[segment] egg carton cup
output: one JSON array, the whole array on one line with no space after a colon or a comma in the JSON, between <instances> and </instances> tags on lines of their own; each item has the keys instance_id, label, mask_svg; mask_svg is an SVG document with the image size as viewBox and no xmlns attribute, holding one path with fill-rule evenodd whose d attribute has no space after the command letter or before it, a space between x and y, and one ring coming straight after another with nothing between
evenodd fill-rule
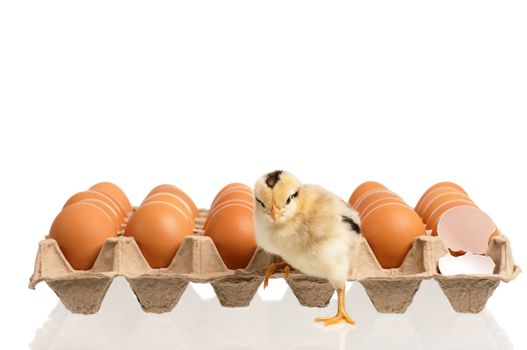
<instances>
[{"instance_id":1,"label":"egg carton cup","mask_svg":"<svg viewBox=\"0 0 527 350\"><path fill-rule=\"evenodd\" d=\"M97 312L114 277L119 276L125 277L144 311L155 313L169 312L175 307L190 282L211 284L221 304L226 307L247 307L263 281L268 266L283 259L257 248L246 268L233 270L227 268L211 238L202 234L207 211L202 209L194 234L185 238L169 266L165 268L152 269L143 256L134 238L120 235L106 240L91 270L76 270L71 267L54 239L46 238L40 242L33 274L30 279L29 287L33 289L40 282L44 280L57 295L68 310L80 314L92 314ZM423 279L436 279L455 310L459 312L478 312L482 310L486 302L500 281L510 282L520 271L513 262L508 239L503 236L494 237L487 253L497 265L493 275L470 275L442 276L437 270L438 259L448 252L438 237L420 236L415 239L409 252L399 268L385 269L381 267L366 240L361 240L356 267L351 269L348 280L361 282L377 311L384 313L404 313L411 303ZM286 281L301 305L311 307L324 307L328 305L335 290L327 280L307 275L293 269ZM283 272L275 272L271 278L283 278Z\"/></svg>"}]
</instances>

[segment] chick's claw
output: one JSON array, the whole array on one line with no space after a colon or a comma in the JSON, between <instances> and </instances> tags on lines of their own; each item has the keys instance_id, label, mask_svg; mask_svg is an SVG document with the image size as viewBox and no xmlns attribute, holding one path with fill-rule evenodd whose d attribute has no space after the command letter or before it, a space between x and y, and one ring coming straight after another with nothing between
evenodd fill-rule
<instances>
[{"instance_id":1,"label":"chick's claw","mask_svg":"<svg viewBox=\"0 0 527 350\"><path fill-rule=\"evenodd\" d=\"M280 262L271 264L268 268L265 274L264 279L264 289L268 286L268 282L270 277L275 271L279 270L283 270L284 274L284 279L286 279L287 280L289 276L290 268L289 264L284 261Z\"/></svg>"},{"instance_id":2,"label":"chick's claw","mask_svg":"<svg viewBox=\"0 0 527 350\"><path fill-rule=\"evenodd\" d=\"M315 318L315 322L323 322L325 326L327 326L335 324L342 321L350 324L355 325L355 323L347 314L343 313L340 313L335 316L329 317L319 317Z\"/></svg>"}]
</instances>

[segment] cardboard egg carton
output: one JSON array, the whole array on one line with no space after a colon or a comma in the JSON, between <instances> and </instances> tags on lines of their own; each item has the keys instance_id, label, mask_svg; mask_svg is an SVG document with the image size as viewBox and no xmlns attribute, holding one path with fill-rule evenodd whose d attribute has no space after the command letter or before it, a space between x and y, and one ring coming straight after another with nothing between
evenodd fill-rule
<instances>
[{"instance_id":1,"label":"cardboard egg carton","mask_svg":"<svg viewBox=\"0 0 527 350\"><path fill-rule=\"evenodd\" d=\"M29 287L33 289L42 280L55 292L67 309L74 313L88 314L97 313L114 276L125 276L143 310L147 312L160 313L172 311L190 282L211 284L221 305L228 307L247 307L263 281L264 275L269 265L283 259L257 248L246 269L229 270L222 260L212 240L203 234L203 224L208 212L202 209L193 234L185 238L169 266L165 268L152 269L146 261L134 239L120 234L116 237L108 238L102 248L92 269L84 271L73 269L60 250L55 240L47 238L40 242L33 274L30 279ZM348 280L361 282L377 311L385 313L403 313L411 303L423 279L435 278L457 312L480 312L499 282L512 280L521 271L513 262L509 242L505 236L494 237L487 252L496 264L495 273L491 275L469 275L443 276L438 273L437 262L447 251L438 237L421 236L416 238L400 268L382 269L365 238L361 241L357 267L351 270ZM293 269L286 281L301 305L311 307L323 307L328 305L334 290L327 280L307 275ZM277 272L271 277L276 278L283 277L283 273Z\"/></svg>"}]
</instances>

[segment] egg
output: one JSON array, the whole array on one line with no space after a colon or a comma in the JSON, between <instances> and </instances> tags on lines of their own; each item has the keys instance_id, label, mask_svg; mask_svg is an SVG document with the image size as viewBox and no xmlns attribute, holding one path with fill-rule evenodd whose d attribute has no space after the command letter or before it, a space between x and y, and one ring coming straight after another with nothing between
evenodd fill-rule
<instances>
[{"instance_id":1,"label":"egg","mask_svg":"<svg viewBox=\"0 0 527 350\"><path fill-rule=\"evenodd\" d=\"M127 217L131 213L133 209L125 193L116 185L112 183L108 182L102 182L96 184L90 188L90 190L102 193L111 198L119 207L123 216L123 217Z\"/></svg>"},{"instance_id":2,"label":"egg","mask_svg":"<svg viewBox=\"0 0 527 350\"><path fill-rule=\"evenodd\" d=\"M240 183L230 183L222 188L216 195L211 204L210 207L211 208L214 206L218 198L219 197L224 193L235 189L245 191L245 192L253 194L253 190L248 186L244 184Z\"/></svg>"},{"instance_id":3,"label":"egg","mask_svg":"<svg viewBox=\"0 0 527 350\"><path fill-rule=\"evenodd\" d=\"M74 269L81 270L87 270L91 269L106 239L116 235L115 225L103 209L95 204L81 201L66 206L58 215L53 222L49 233L49 237L55 240L66 259Z\"/></svg>"},{"instance_id":4,"label":"egg","mask_svg":"<svg viewBox=\"0 0 527 350\"><path fill-rule=\"evenodd\" d=\"M246 267L253 255L256 248L256 244L253 217L253 210L249 207L245 205L235 204L226 205L209 217L209 221L205 231L205 235L210 237L214 242L216 247L226 266L230 269L240 269Z\"/></svg>"},{"instance_id":5,"label":"egg","mask_svg":"<svg viewBox=\"0 0 527 350\"><path fill-rule=\"evenodd\" d=\"M176 186L167 184L163 184L156 187L146 196L148 197L154 194L161 193L171 193L179 197L185 201L188 205L191 210L193 217L195 218L199 216L199 212L195 204L191 198L182 190Z\"/></svg>"},{"instance_id":6,"label":"egg","mask_svg":"<svg viewBox=\"0 0 527 350\"><path fill-rule=\"evenodd\" d=\"M245 200L249 202L254 202L254 196L252 192L248 192L242 189L233 189L235 190L230 190L225 192L216 198L216 199L211 206L211 209L217 206L226 201L237 199Z\"/></svg>"},{"instance_id":7,"label":"egg","mask_svg":"<svg viewBox=\"0 0 527 350\"><path fill-rule=\"evenodd\" d=\"M348 201L349 205L354 208L355 203L359 200L362 195L371 190L375 189L379 189L386 190L385 186L377 182L372 181L368 181L363 183L356 188L350 197Z\"/></svg>"},{"instance_id":8,"label":"egg","mask_svg":"<svg viewBox=\"0 0 527 350\"><path fill-rule=\"evenodd\" d=\"M213 208L208 212L207 218L204 224L203 228L206 229L210 218L213 217L216 212L226 206L235 204L239 205L243 205L248 207L252 210L254 210L254 201L248 201L244 199L234 199L220 203Z\"/></svg>"},{"instance_id":9,"label":"egg","mask_svg":"<svg viewBox=\"0 0 527 350\"><path fill-rule=\"evenodd\" d=\"M430 217L430 216L435 209L440 206L444 203L449 201L458 199L471 201L471 199L465 194L458 192L445 192L447 193L442 193L438 195L429 201L425 208L423 207L421 216L424 222L426 223Z\"/></svg>"},{"instance_id":10,"label":"egg","mask_svg":"<svg viewBox=\"0 0 527 350\"><path fill-rule=\"evenodd\" d=\"M195 223L195 219L193 215L192 210L188 204L182 198L175 195L171 193L159 192L161 193L156 193L149 196L143 201L143 204L148 203L154 201L160 201L169 203L177 206L183 211L186 218L194 227Z\"/></svg>"},{"instance_id":11,"label":"egg","mask_svg":"<svg viewBox=\"0 0 527 350\"><path fill-rule=\"evenodd\" d=\"M470 206L456 206L445 211L439 220L437 227L437 233L444 243L446 247L456 252L465 251L478 254L484 254L487 250L490 238L498 234L496 226L490 217L479 208Z\"/></svg>"},{"instance_id":12,"label":"egg","mask_svg":"<svg viewBox=\"0 0 527 350\"><path fill-rule=\"evenodd\" d=\"M141 205L131 216L125 228L124 235L129 236L134 238L144 257L152 268L163 268L169 265L185 237L193 233L193 226L185 217L183 210L172 204L160 201L153 201Z\"/></svg>"},{"instance_id":13,"label":"egg","mask_svg":"<svg viewBox=\"0 0 527 350\"><path fill-rule=\"evenodd\" d=\"M472 201L464 199L454 200L448 201L442 204L435 209L431 214L428 219L426 223L426 228L433 230L432 235L436 236L437 234L436 227L437 229L437 224L442 214L447 210L454 207L459 206L468 206L477 207Z\"/></svg>"},{"instance_id":14,"label":"egg","mask_svg":"<svg viewBox=\"0 0 527 350\"><path fill-rule=\"evenodd\" d=\"M116 232L120 230L122 221L120 216L106 203L100 200L94 199L86 199L81 202L83 202L90 203L96 205L102 209L103 209L106 215L111 219L114 224Z\"/></svg>"},{"instance_id":15,"label":"egg","mask_svg":"<svg viewBox=\"0 0 527 350\"><path fill-rule=\"evenodd\" d=\"M418 214L422 214L421 213L422 206L427 204L427 201L432 194L438 190L443 190L443 192L445 188L449 189L453 189L454 191L458 191L462 193L466 194L465 190L460 186L454 183L450 182L441 182L432 186L422 195L415 208L415 210Z\"/></svg>"},{"instance_id":16,"label":"egg","mask_svg":"<svg viewBox=\"0 0 527 350\"><path fill-rule=\"evenodd\" d=\"M390 191L386 190L380 190L378 191L376 190L372 192L371 191L364 195L360 200L356 202L355 209L362 215L364 209L374 202L379 199L388 198L398 199L401 203L405 204L400 197L396 194Z\"/></svg>"},{"instance_id":17,"label":"egg","mask_svg":"<svg viewBox=\"0 0 527 350\"><path fill-rule=\"evenodd\" d=\"M391 197L387 197L385 198L380 198L374 201L365 208L364 208L360 214L361 217L364 217L369 214L370 211L383 204L390 203L408 205L399 198Z\"/></svg>"},{"instance_id":18,"label":"egg","mask_svg":"<svg viewBox=\"0 0 527 350\"><path fill-rule=\"evenodd\" d=\"M124 216L123 216L120 208L115 201L108 196L102 193L90 190L79 192L70 197L64 205L64 207L83 200L90 199L100 200L108 204L119 217L121 222L124 220Z\"/></svg>"},{"instance_id":19,"label":"egg","mask_svg":"<svg viewBox=\"0 0 527 350\"><path fill-rule=\"evenodd\" d=\"M373 210L363 218L361 228L363 235L383 268L396 268L400 266L412 246L414 239L419 236L425 235L425 227L421 219L414 210L407 206L402 204L388 204L381 205Z\"/></svg>"}]
</instances>

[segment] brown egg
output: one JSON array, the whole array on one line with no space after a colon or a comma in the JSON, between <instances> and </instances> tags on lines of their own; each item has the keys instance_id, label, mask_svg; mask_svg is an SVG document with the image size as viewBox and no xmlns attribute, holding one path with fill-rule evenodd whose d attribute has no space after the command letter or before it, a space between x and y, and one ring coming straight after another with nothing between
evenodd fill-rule
<instances>
[{"instance_id":1,"label":"brown egg","mask_svg":"<svg viewBox=\"0 0 527 350\"><path fill-rule=\"evenodd\" d=\"M116 185L112 183L108 182L102 182L96 184L90 188L90 190L102 193L106 195L112 199L119 207L123 216L123 217L127 217L131 213L133 209L125 193Z\"/></svg>"},{"instance_id":2,"label":"brown egg","mask_svg":"<svg viewBox=\"0 0 527 350\"><path fill-rule=\"evenodd\" d=\"M84 202L78 202L66 206L58 215L55 219L50 229L49 238L55 239L66 259L74 269L81 270L86 270L91 269L106 239L116 235L115 225L105 212L105 211L95 204Z\"/></svg>"},{"instance_id":3,"label":"brown egg","mask_svg":"<svg viewBox=\"0 0 527 350\"><path fill-rule=\"evenodd\" d=\"M425 235L425 227L419 216L410 207L400 204L383 204L371 211L362 221L361 230L363 234L377 258L380 264L384 268L395 268L400 266L406 256L412 245L414 240L417 236Z\"/></svg>"},{"instance_id":4,"label":"brown egg","mask_svg":"<svg viewBox=\"0 0 527 350\"><path fill-rule=\"evenodd\" d=\"M171 193L167 193L159 192L161 193L156 193L146 198L143 202L143 204L148 203L154 201L158 201L167 202L174 205L178 206L183 211L186 218L191 224L193 227L195 224L195 219L191 210L189 206L182 198L175 195Z\"/></svg>"},{"instance_id":5,"label":"brown egg","mask_svg":"<svg viewBox=\"0 0 527 350\"><path fill-rule=\"evenodd\" d=\"M426 224L426 228L433 230L432 235L437 236L437 225L440 218L443 213L449 209L454 207L461 206L466 206L477 207L471 200L463 199L455 199L457 200L452 200L444 203L437 207L430 215L428 219Z\"/></svg>"},{"instance_id":6,"label":"brown egg","mask_svg":"<svg viewBox=\"0 0 527 350\"><path fill-rule=\"evenodd\" d=\"M356 188L350 197L348 201L349 204L352 208L359 199L362 195L371 190L375 189L379 189L386 190L385 186L377 182L372 181L368 181L363 183Z\"/></svg>"},{"instance_id":7,"label":"brown egg","mask_svg":"<svg viewBox=\"0 0 527 350\"><path fill-rule=\"evenodd\" d=\"M252 203L255 201L254 196L252 192L248 192L242 189L236 189L228 191L227 191L217 197L216 201L212 204L211 209L212 209L217 206L224 202L235 199L238 199L245 200Z\"/></svg>"},{"instance_id":8,"label":"brown egg","mask_svg":"<svg viewBox=\"0 0 527 350\"><path fill-rule=\"evenodd\" d=\"M238 190L242 190L249 193L253 194L253 190L248 186L244 184L240 183L230 183L222 188L216 195L210 206L211 209L214 205L218 197L219 197L225 192L230 191L235 189Z\"/></svg>"},{"instance_id":9,"label":"brown egg","mask_svg":"<svg viewBox=\"0 0 527 350\"><path fill-rule=\"evenodd\" d=\"M156 187L147 195L147 198L153 194L162 193L171 193L179 197L185 201L189 207L191 211L194 218L199 217L199 212L195 204L192 200L184 191L177 187L173 185L168 184L164 184Z\"/></svg>"},{"instance_id":10,"label":"brown egg","mask_svg":"<svg viewBox=\"0 0 527 350\"><path fill-rule=\"evenodd\" d=\"M86 199L81 202L83 202L90 203L96 205L102 209L103 209L105 213L110 219L114 223L115 229L116 232L120 231L122 221L120 216L106 203L100 200L94 199Z\"/></svg>"},{"instance_id":11,"label":"brown egg","mask_svg":"<svg viewBox=\"0 0 527 350\"><path fill-rule=\"evenodd\" d=\"M369 205L365 208L364 208L360 214L361 217L364 217L369 214L370 211L383 204L390 203L398 204L402 204L408 206L408 205L399 198L389 197L385 198L381 198L374 201Z\"/></svg>"},{"instance_id":12,"label":"brown egg","mask_svg":"<svg viewBox=\"0 0 527 350\"><path fill-rule=\"evenodd\" d=\"M118 216L121 222L124 220L124 216L122 216L121 210L114 200L108 196L102 193L90 190L77 193L68 199L64 206L65 207L83 200L90 199L100 200L104 202L109 205Z\"/></svg>"},{"instance_id":13,"label":"brown egg","mask_svg":"<svg viewBox=\"0 0 527 350\"><path fill-rule=\"evenodd\" d=\"M134 237L144 257L152 268L162 268L166 267L170 264L180 245L184 238L193 233L193 227L185 217L184 212L178 207L170 203L158 201L153 201L141 205L132 215L129 220L125 229L124 235Z\"/></svg>"},{"instance_id":14,"label":"brown egg","mask_svg":"<svg viewBox=\"0 0 527 350\"><path fill-rule=\"evenodd\" d=\"M439 187L428 193L426 197L421 202L418 214L421 216L423 215L425 210L429 207L430 202L432 201L439 196L446 193L457 193L461 195L464 195L468 197L466 194L453 188L449 187Z\"/></svg>"},{"instance_id":15,"label":"brown egg","mask_svg":"<svg viewBox=\"0 0 527 350\"><path fill-rule=\"evenodd\" d=\"M256 244L253 217L253 210L245 205L232 204L225 206L210 217L208 226L204 233L213 240L226 266L230 269L240 269L246 267L253 255L256 248Z\"/></svg>"},{"instance_id":16,"label":"brown egg","mask_svg":"<svg viewBox=\"0 0 527 350\"><path fill-rule=\"evenodd\" d=\"M438 189L449 188L463 193L466 194L465 190L460 186L454 183L450 182L441 182L432 186L422 195L415 208L415 210L420 216L421 214L421 210L423 205L425 205L430 195L432 195L432 192L437 190Z\"/></svg>"},{"instance_id":17,"label":"brown egg","mask_svg":"<svg viewBox=\"0 0 527 350\"><path fill-rule=\"evenodd\" d=\"M369 206L373 202L379 199L387 198L391 198L398 199L404 204L401 198L396 194L390 191L386 190L375 190L369 192L363 196L360 200L356 202L355 206L355 210L356 210L362 215L365 208Z\"/></svg>"},{"instance_id":18,"label":"brown egg","mask_svg":"<svg viewBox=\"0 0 527 350\"><path fill-rule=\"evenodd\" d=\"M429 201L425 208L423 205L421 216L422 220L426 223L430 217L433 211L446 202L453 200L458 200L458 199L471 201L471 199L465 194L458 192L448 192L444 193L441 193Z\"/></svg>"},{"instance_id":19,"label":"brown egg","mask_svg":"<svg viewBox=\"0 0 527 350\"><path fill-rule=\"evenodd\" d=\"M204 224L203 228L206 229L210 218L219 210L226 206L235 204L247 206L248 207L252 210L254 210L254 201L250 201L243 199L234 199L232 200L231 200L220 203L208 212L207 218Z\"/></svg>"}]
</instances>

